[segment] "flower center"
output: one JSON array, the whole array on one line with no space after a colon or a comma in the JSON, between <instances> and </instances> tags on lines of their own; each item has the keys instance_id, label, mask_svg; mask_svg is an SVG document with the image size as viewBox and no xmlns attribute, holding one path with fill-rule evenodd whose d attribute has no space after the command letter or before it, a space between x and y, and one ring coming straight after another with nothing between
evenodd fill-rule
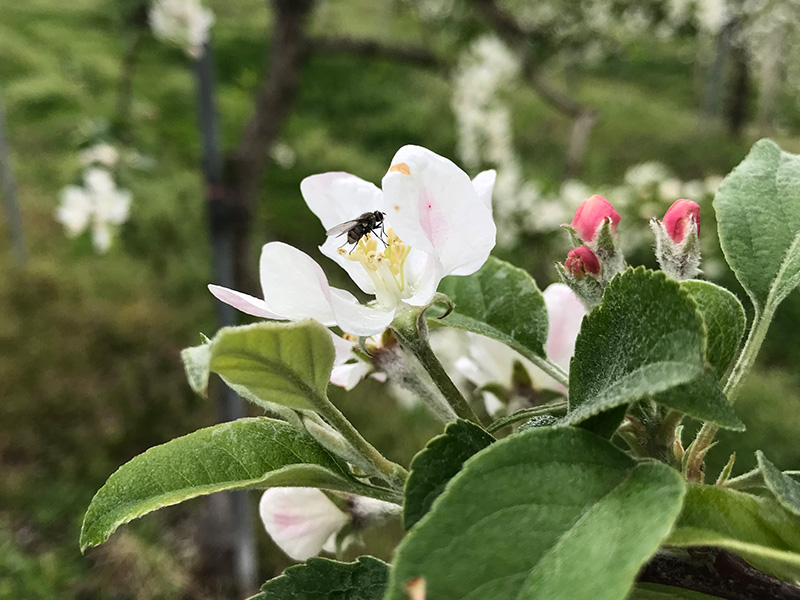
<instances>
[{"instance_id":1,"label":"flower center","mask_svg":"<svg viewBox=\"0 0 800 600\"><path fill-rule=\"evenodd\" d=\"M411 248L399 239L391 227L386 230L386 245L370 232L359 240L355 248L350 252L343 248L339 248L339 254L346 256L350 260L360 263L372 280L376 291L376 297L379 303L388 306L394 306L404 297L404 293L406 287L405 264Z\"/></svg>"}]
</instances>

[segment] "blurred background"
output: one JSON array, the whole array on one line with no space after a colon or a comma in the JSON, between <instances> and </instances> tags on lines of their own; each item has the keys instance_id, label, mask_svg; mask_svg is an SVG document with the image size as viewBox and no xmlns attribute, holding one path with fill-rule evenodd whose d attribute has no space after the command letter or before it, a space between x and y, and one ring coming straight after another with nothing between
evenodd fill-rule
<instances>
[{"instance_id":1,"label":"blurred background","mask_svg":"<svg viewBox=\"0 0 800 600\"><path fill-rule=\"evenodd\" d=\"M600 192L624 215L619 230L629 263L656 266L647 222L681 197L701 203L705 277L733 289L751 310L717 247L711 200L722 176L740 161L757 138L769 135L787 151L800 152L800 4L795 0L540 0L212 0L211 56L201 46L165 42L151 31L147 5L135 0L30 0L0 3L0 96L5 114L5 143L0 145L6 211L0 217L0 599L240 598L229 563L211 561L205 551L211 520L203 499L159 511L118 531L108 543L81 556L77 540L83 513L94 493L118 466L149 447L218 421L217 403L194 395L186 384L178 352L218 328L213 300L204 287L214 278L208 208L211 199L217 228L233 240L232 278L240 290L257 284L257 250L267 241L282 240L315 255L325 233L298 193L302 177L329 170L344 170L378 183L399 146L417 143L453 159L472 175L489 166L499 170L494 202L500 233L495 254L531 271L542 289L557 278L553 263L569 250L567 235L557 229L587 195ZM781 306L756 370L736 406L749 431L723 435L708 459L715 474L735 448L738 473L752 467L759 447L782 469L800 469L800 336L800 296L796 292ZM391 458L406 463L441 427L420 408L402 409L382 385L368 379L349 394L333 388L332 398L362 432ZM204 143L198 123L197 56L215 73L221 173L204 185ZM104 214L81 214L81 194L109 182L86 174L99 167L110 173L117 204ZM291 562L257 526L259 581L275 575ZM401 532L398 524L374 531L355 552L388 558ZM333 284L349 286L342 273L325 265Z\"/></svg>"}]
</instances>

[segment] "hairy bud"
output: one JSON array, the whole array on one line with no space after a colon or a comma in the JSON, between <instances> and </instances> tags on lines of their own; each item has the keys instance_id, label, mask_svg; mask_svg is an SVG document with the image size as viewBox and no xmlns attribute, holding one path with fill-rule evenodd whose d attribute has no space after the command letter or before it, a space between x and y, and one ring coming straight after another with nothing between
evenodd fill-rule
<instances>
[{"instance_id":1,"label":"hairy bud","mask_svg":"<svg viewBox=\"0 0 800 600\"><path fill-rule=\"evenodd\" d=\"M656 238L656 256L662 270L670 277L677 280L684 280L696 277L699 272L700 254L699 234L700 222L699 205L691 200L681 199L675 202L667 211L662 222L656 219L651 219L651 226Z\"/></svg>"},{"instance_id":2,"label":"hairy bud","mask_svg":"<svg viewBox=\"0 0 800 600\"><path fill-rule=\"evenodd\" d=\"M571 227L576 231L584 243L589 243L594 241L601 226L608 219L612 232L615 232L618 224L621 218L619 214L613 207L608 200L601 196L595 194L583 202L578 208L571 223Z\"/></svg>"},{"instance_id":3,"label":"hairy bud","mask_svg":"<svg viewBox=\"0 0 800 600\"><path fill-rule=\"evenodd\" d=\"M578 280L582 279L588 274L595 275L599 275L601 271L601 267L597 256L586 246L582 246L569 251L564 264L567 271Z\"/></svg>"}]
</instances>

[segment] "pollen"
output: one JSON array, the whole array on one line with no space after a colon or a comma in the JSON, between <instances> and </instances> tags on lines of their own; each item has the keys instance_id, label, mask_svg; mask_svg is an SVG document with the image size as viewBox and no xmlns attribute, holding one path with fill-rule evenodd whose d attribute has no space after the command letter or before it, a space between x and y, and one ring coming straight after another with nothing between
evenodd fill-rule
<instances>
[{"instance_id":1,"label":"pollen","mask_svg":"<svg viewBox=\"0 0 800 600\"><path fill-rule=\"evenodd\" d=\"M410 170L409 166L405 163L401 162L391 166L388 172L399 172L405 175L410 175Z\"/></svg>"},{"instance_id":2,"label":"pollen","mask_svg":"<svg viewBox=\"0 0 800 600\"><path fill-rule=\"evenodd\" d=\"M363 237L350 253L341 248L338 254L346 256L349 260L360 263L376 284L376 287L392 287L392 294L402 294L405 287L405 275L404 266L411 249L396 234L390 226L386 231L386 241L380 240L371 233Z\"/></svg>"}]
</instances>

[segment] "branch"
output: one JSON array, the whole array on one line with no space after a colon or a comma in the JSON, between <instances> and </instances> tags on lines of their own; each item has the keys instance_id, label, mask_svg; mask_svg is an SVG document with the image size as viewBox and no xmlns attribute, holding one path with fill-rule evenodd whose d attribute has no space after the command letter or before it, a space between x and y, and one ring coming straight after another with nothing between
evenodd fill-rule
<instances>
[{"instance_id":1,"label":"branch","mask_svg":"<svg viewBox=\"0 0 800 600\"><path fill-rule=\"evenodd\" d=\"M800 588L755 569L739 557L719 548L699 547L690 549L687 553L674 551L661 551L642 569L637 578L638 582L652 583L690 590L729 600L800 600Z\"/></svg>"},{"instance_id":2,"label":"branch","mask_svg":"<svg viewBox=\"0 0 800 600\"><path fill-rule=\"evenodd\" d=\"M420 46L386 44L376 40L348 38L333 38L317 37L309 40L309 48L311 52L328 55L333 54L346 54L359 56L367 58L379 58L408 63L424 67L439 68L445 66L442 60L433 52L427 48Z\"/></svg>"}]
</instances>

